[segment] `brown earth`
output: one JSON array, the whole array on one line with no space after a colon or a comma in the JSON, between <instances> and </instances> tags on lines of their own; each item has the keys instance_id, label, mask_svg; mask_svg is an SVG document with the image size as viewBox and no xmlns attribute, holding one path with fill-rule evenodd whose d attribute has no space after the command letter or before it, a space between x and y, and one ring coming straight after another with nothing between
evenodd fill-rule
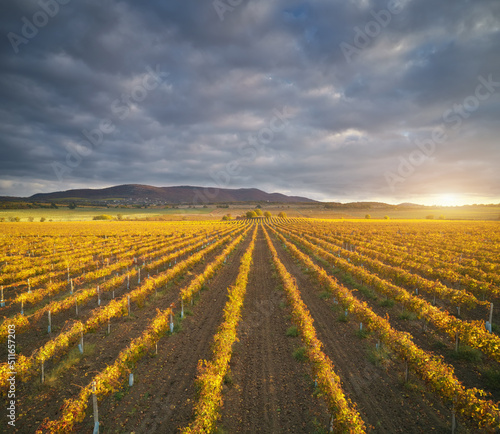
<instances>
[{"instance_id":1,"label":"brown earth","mask_svg":"<svg viewBox=\"0 0 500 434\"><path fill-rule=\"evenodd\" d=\"M393 307L382 307L378 302L386 298L375 289L371 288L373 292L377 296L377 300L366 296L347 281L341 282L352 291L358 299L365 301L376 314L382 317L389 315L392 326L397 330L407 332L411 334L415 343L424 350L442 357L447 364L453 366L456 377L468 388L479 387L486 391L494 401L500 401L500 390L484 378L482 374L485 370L500 370L500 363L483 356L481 360L472 362L460 359L455 353L455 341L441 331L433 327L432 323L428 323L425 330L422 320L407 320L400 318L404 309L401 304L395 303ZM484 307L473 309L462 309L460 318L466 320L485 318ZM332 268L317 260L314 256L310 256L315 263L325 269L329 275L335 278L341 278L342 273L332 272ZM444 301L437 299L436 306L452 315L456 309ZM426 301L432 302L432 298Z\"/></svg>"},{"instance_id":2,"label":"brown earth","mask_svg":"<svg viewBox=\"0 0 500 434\"><path fill-rule=\"evenodd\" d=\"M192 315L187 315L182 323L182 330L167 338L161 339L158 344L158 355L154 357L144 357L137 365L134 387L125 389L123 397L113 396L106 398L100 406L100 416L104 432L171 433L178 432L179 428L188 425L192 418L193 402L196 396L195 379L197 371L198 360L211 357L210 347L213 336L222 320L222 312L227 299L227 289L235 280L239 270L240 259L251 241L248 235L246 240L237 247L223 267L217 273L208 286L208 290L202 291L198 302L192 308Z\"/></svg>"},{"instance_id":3,"label":"brown earth","mask_svg":"<svg viewBox=\"0 0 500 434\"><path fill-rule=\"evenodd\" d=\"M59 377L41 384L38 376L25 383L17 383L17 401L19 427L16 426L16 432L25 433L32 433L46 417L53 421L59 417L64 400L76 396L80 387L87 385L93 376L100 372L108 365L113 363L120 351L127 347L134 338L139 337L156 314L156 308L165 309L178 300L178 290L185 285L197 274L203 271L205 267L224 247L219 247L216 251L208 254L206 258L197 264L188 272L173 280L163 292L158 292L158 296L152 295L147 299L144 309L132 303L132 316L111 319L111 334L107 336L107 326L88 334L84 335L84 345L94 349L91 353L83 356L70 368L62 372ZM64 358L46 363L46 378L50 376L52 369L58 366ZM66 312L60 315L62 319L70 313ZM22 335L23 339L28 336L31 341L30 333Z\"/></svg>"},{"instance_id":4,"label":"brown earth","mask_svg":"<svg viewBox=\"0 0 500 434\"><path fill-rule=\"evenodd\" d=\"M451 411L443 406L434 396L427 394L418 384L413 388L406 387L402 378L403 364L396 361L388 360L380 366L376 366L368 360L368 351L375 346L375 342L366 342L357 337L355 333L360 324L353 321L345 323L337 320L341 312L335 312L330 305L319 297L322 289L307 276L274 237L273 242L283 263L296 280L303 299L311 312L318 337L324 345L324 351L334 364L336 373L341 377L345 393L357 406L359 412L372 432L389 433L423 433L434 432L449 433L451 425Z\"/></svg>"},{"instance_id":5,"label":"brown earth","mask_svg":"<svg viewBox=\"0 0 500 434\"><path fill-rule=\"evenodd\" d=\"M286 330L292 325L286 317L289 313L289 308L285 306L285 296L278 288L279 282L271 266L271 256L261 228L257 238L242 315L238 332L239 342L235 347L231 363L231 382L225 389L221 426L226 433L278 433L282 432L305 433L315 432L318 427L328 427L328 412L323 402L313 395L314 385L306 365L293 359L293 350L302 345L299 337L286 337Z\"/></svg>"},{"instance_id":6,"label":"brown earth","mask_svg":"<svg viewBox=\"0 0 500 434\"><path fill-rule=\"evenodd\" d=\"M230 369L224 387L224 401L219 426L221 432L235 433L240 432L326 432L329 415L324 401L317 393L307 362L298 362L293 356L294 349L301 346L300 338L286 336L290 323L290 313L261 228L259 228L238 334L239 341L234 346ZM211 358L211 342L222 319L222 312L227 299L227 288L234 283L239 270L240 260L250 241L248 235L218 271L193 307L186 306L186 318L182 321L177 317L178 330L158 341L158 354L145 354L134 370L135 381L133 387L124 386L122 391L106 397L99 403L100 433L173 433L192 422L196 388L195 382L198 360ZM373 334L362 340L356 333L360 325L353 316L346 322L338 321L342 313L331 299L325 300L320 296L323 290L298 264L272 235L280 260L295 278L302 297L315 321L314 325L325 352L332 361L336 372L341 378L345 393L357 407L370 432L383 433L449 433L451 425L451 411L412 374L408 383L403 380L404 364L389 354L376 365L369 360L377 339ZM132 318L123 317L112 321L111 335L106 335L106 326L85 336L85 345L94 346L94 351L81 359L52 383L40 384L39 377L18 386L18 422L15 433L33 433L45 417L57 419L64 400L75 396L81 386L88 384L92 377L114 361L120 351L144 330L156 313L156 307L165 308L178 300L178 292L220 252L220 248L173 282L160 295L149 297L144 309L134 305ZM356 290L354 295L367 302L378 315L388 314L395 329L411 332L416 343L424 349L448 357L446 349L434 347L437 340L445 341L431 329L424 333L420 322L397 319L401 308L397 304L392 308L384 307ZM445 359L455 367L458 377L468 387L481 387L481 377L468 363ZM23 334L25 349L35 348L48 339L41 323L37 332ZM77 427L76 432L92 433L92 407L90 402L85 421ZM54 327L60 327L75 314L69 311L55 318ZM459 433L478 432L459 424ZM87 316L94 300L82 309L82 317ZM56 366L58 362L47 363L47 374Z\"/></svg>"}]
</instances>

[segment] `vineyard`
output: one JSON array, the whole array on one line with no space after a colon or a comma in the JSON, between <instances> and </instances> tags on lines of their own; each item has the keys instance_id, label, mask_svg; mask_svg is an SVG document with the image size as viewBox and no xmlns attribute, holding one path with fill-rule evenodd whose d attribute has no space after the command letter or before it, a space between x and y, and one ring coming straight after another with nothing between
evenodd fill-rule
<instances>
[{"instance_id":1,"label":"vineyard","mask_svg":"<svg viewBox=\"0 0 500 434\"><path fill-rule=\"evenodd\" d=\"M500 233L496 222L329 220L273 217L231 221L30 223L3 223L0 238L0 340L0 388L3 405L1 431L23 433L131 433L277 432L338 433L457 433L500 432Z\"/></svg>"}]
</instances>

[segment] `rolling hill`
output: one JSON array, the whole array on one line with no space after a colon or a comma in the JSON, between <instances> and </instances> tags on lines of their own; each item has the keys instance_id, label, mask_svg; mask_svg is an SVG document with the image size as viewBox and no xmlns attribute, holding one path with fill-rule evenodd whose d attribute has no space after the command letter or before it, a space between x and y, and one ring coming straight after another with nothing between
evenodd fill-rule
<instances>
[{"instance_id":1,"label":"rolling hill","mask_svg":"<svg viewBox=\"0 0 500 434\"><path fill-rule=\"evenodd\" d=\"M288 203L305 202L314 203L314 200L303 197L285 195L278 193L267 193L261 190L254 188L228 189L220 188L209 188L189 186L156 187L147 185L133 184L129 184L100 189L79 189L48 193L40 193L27 198L31 201L43 202L61 200L96 201L116 200L134 202L158 202L176 204L188 203L193 204L239 202L254 202L259 201L281 203Z\"/></svg>"}]
</instances>

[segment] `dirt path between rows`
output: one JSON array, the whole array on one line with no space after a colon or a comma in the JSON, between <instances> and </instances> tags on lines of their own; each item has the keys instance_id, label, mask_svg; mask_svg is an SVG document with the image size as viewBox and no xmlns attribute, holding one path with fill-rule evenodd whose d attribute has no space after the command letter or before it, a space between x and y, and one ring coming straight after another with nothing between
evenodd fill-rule
<instances>
[{"instance_id":1,"label":"dirt path between rows","mask_svg":"<svg viewBox=\"0 0 500 434\"><path fill-rule=\"evenodd\" d=\"M354 293L358 299L366 302L375 313L382 317L389 315L391 324L394 329L410 333L415 344L424 350L443 357L444 361L454 368L455 374L465 387L470 388L479 387L492 395L488 397L498 403L500 396L500 390L488 382L481 372L490 369L498 370L500 364L484 356L481 361L473 361L461 360L454 356L455 341L438 329L430 321L425 332L422 320L404 320L399 317L404 310L402 304L395 302L393 307L382 307L379 302L386 298L375 289L371 288L378 298L377 300L366 296L355 288L352 284L341 279L342 283ZM336 273L330 268L310 254L310 259L317 265L325 269L331 277L336 278ZM443 301L438 299L438 307L446 311ZM359 284L359 279L355 279ZM306 251L299 247L304 252Z\"/></svg>"},{"instance_id":2,"label":"dirt path between rows","mask_svg":"<svg viewBox=\"0 0 500 434\"><path fill-rule=\"evenodd\" d=\"M303 299L310 310L318 336L324 345L324 350L335 366L335 371L342 379L344 391L357 406L358 410L372 432L389 433L449 433L451 428L450 412L435 398L419 388L414 390L406 388L401 381L402 363L389 362L385 367L372 365L367 356L367 346L374 346L372 342L363 341L354 334L360 325L351 321L347 323L339 322L337 313L323 300L319 296L321 289L308 278L281 245L273 235L272 239L281 260L288 270L295 278Z\"/></svg>"},{"instance_id":3,"label":"dirt path between rows","mask_svg":"<svg viewBox=\"0 0 500 434\"><path fill-rule=\"evenodd\" d=\"M180 428L188 425L193 418L193 402L196 396L194 380L196 376L198 360L207 359L211 356L210 348L213 337L222 319L222 312L227 299L227 289L235 280L238 273L241 257L249 245L251 231L231 255L226 264L217 273L208 286L208 290L201 292L200 301L192 308L192 315L188 315L182 323L182 331L160 340L158 344L158 355L154 357L146 356L140 360L135 371L135 385L131 388L125 388L122 397L110 396L105 399L100 406L100 415L103 432L176 433Z\"/></svg>"},{"instance_id":4,"label":"dirt path between rows","mask_svg":"<svg viewBox=\"0 0 500 434\"><path fill-rule=\"evenodd\" d=\"M169 282L168 287L163 293L159 292L157 297L154 293L147 296L145 306L141 308L135 303L131 303L132 315L113 318L111 322L111 334L107 336L107 325L103 326L93 332L84 335L84 347L89 348L94 348L90 354L86 354L77 361L74 365L60 373L53 381L49 381L49 377L53 374L55 368L66 360L66 355L55 362L51 359L45 364L47 382L41 384L38 375L27 382L17 385L19 417L16 433L33 433L44 419L54 420L60 417L63 404L66 399L74 398L78 393L80 388L87 385L93 376L101 372L109 365L113 364L120 352L128 346L133 339L140 336L156 314L156 308L165 309L169 307L171 303L177 301L180 287L188 284L195 275L199 274L223 247L219 247L215 252L208 253L207 257ZM87 413L88 426L94 426L91 422L90 409ZM77 428L78 432L85 432L85 424Z\"/></svg>"},{"instance_id":5,"label":"dirt path between rows","mask_svg":"<svg viewBox=\"0 0 500 434\"><path fill-rule=\"evenodd\" d=\"M300 346L300 338L286 337L286 329L292 325L286 318L290 310L283 304L285 297L282 291L278 289L279 281L271 267L271 256L262 229L259 230L257 237L242 315L238 331L239 343L235 345L232 359L229 385L225 386L221 426L224 432L235 433L278 433L282 432L305 433L315 432L319 426L327 427L328 417L326 406L317 398L312 396L314 388L306 365L295 360L292 355L295 348Z\"/></svg>"}]
</instances>

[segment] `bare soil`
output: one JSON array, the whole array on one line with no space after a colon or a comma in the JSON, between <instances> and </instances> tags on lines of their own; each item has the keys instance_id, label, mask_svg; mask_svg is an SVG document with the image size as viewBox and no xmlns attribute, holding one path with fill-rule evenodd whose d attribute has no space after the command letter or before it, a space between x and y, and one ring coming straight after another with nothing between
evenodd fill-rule
<instances>
[{"instance_id":1,"label":"bare soil","mask_svg":"<svg viewBox=\"0 0 500 434\"><path fill-rule=\"evenodd\" d=\"M240 342L236 346L231 362L231 372L229 384L225 388L221 427L227 433L278 433L282 432L309 433L328 427L328 413L323 401L314 396L314 383L310 377L306 364L293 359L293 351L301 346L300 337L286 337L287 329L292 325L288 319L289 309L285 304L286 299L282 291L278 289L279 281L271 267L271 256L263 232L259 230L253 258L254 263L250 273L242 317L238 334Z\"/></svg>"}]
</instances>

